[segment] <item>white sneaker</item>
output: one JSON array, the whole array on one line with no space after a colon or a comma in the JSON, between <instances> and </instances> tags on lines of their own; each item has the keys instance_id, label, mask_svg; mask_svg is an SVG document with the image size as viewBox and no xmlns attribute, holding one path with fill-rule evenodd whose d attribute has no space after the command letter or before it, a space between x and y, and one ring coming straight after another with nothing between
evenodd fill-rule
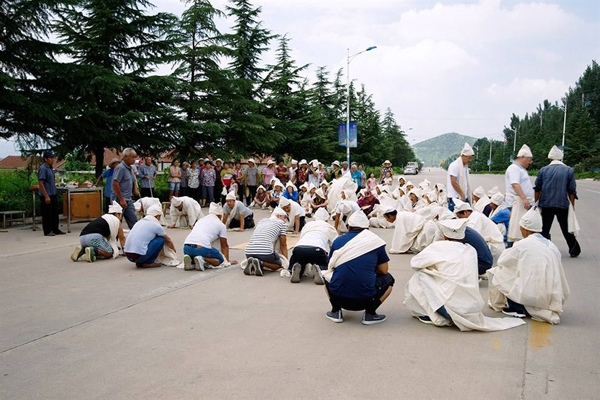
<instances>
[{"instance_id":1,"label":"white sneaker","mask_svg":"<svg viewBox=\"0 0 600 400\"><path fill-rule=\"evenodd\" d=\"M291 282L292 283L299 283L300 281L300 276L301 266L299 263L295 263L292 267L292 271L290 280Z\"/></svg>"},{"instance_id":2,"label":"white sneaker","mask_svg":"<svg viewBox=\"0 0 600 400\"><path fill-rule=\"evenodd\" d=\"M90 263L96 261L96 255L93 247L86 247L85 250L84 260Z\"/></svg>"},{"instance_id":3,"label":"white sneaker","mask_svg":"<svg viewBox=\"0 0 600 400\"><path fill-rule=\"evenodd\" d=\"M200 256L195 256L194 259L195 269L198 271L205 271L205 263L204 258Z\"/></svg>"},{"instance_id":4,"label":"white sneaker","mask_svg":"<svg viewBox=\"0 0 600 400\"><path fill-rule=\"evenodd\" d=\"M319 266L315 264L311 264L311 269L314 283L318 285L323 285L324 283L321 270Z\"/></svg>"},{"instance_id":5,"label":"white sneaker","mask_svg":"<svg viewBox=\"0 0 600 400\"><path fill-rule=\"evenodd\" d=\"M83 249L81 245L77 245L70 257L72 261L76 262L84 253Z\"/></svg>"},{"instance_id":6,"label":"white sneaker","mask_svg":"<svg viewBox=\"0 0 600 400\"><path fill-rule=\"evenodd\" d=\"M184 255L183 259L184 265L184 270L188 271L196 269L192 263L192 259L191 256L187 255Z\"/></svg>"}]
</instances>

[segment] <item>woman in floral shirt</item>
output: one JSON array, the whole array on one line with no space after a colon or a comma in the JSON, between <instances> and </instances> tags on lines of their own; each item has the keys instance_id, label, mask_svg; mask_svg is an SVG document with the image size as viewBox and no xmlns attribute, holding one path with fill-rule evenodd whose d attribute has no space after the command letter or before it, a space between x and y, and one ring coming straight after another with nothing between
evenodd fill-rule
<instances>
[{"instance_id":1,"label":"woman in floral shirt","mask_svg":"<svg viewBox=\"0 0 600 400\"><path fill-rule=\"evenodd\" d=\"M201 173L201 178L203 195L202 196L203 203L203 207L206 206L207 200L209 204L214 201L214 191L216 179L216 173L212 165L212 161L206 161L203 169Z\"/></svg>"}]
</instances>

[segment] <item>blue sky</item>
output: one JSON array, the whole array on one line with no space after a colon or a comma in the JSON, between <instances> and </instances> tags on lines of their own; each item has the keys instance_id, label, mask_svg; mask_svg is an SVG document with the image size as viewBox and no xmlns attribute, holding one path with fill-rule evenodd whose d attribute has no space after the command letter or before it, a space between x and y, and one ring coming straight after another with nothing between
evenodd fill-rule
<instances>
[{"instance_id":1,"label":"blue sky","mask_svg":"<svg viewBox=\"0 0 600 400\"><path fill-rule=\"evenodd\" d=\"M351 64L350 76L359 84L364 84L380 110L391 108L403 129L413 128L409 133L409 142L414 143L450 131L473 136L499 138L512 113L522 115L535 109L544 99L559 101L569 86L573 85L588 64L600 55L600 0L542 1L494 0L471 1L383 0L364 1L360 0L257 0L254 4L262 7L262 19L265 27L278 34L287 34L291 39L292 54L299 64L311 64L305 74L312 80L316 66L326 66L332 73L345 65L346 47L354 53L375 44L379 49L359 56ZM154 0L155 10L180 14L185 7L180 0ZM11 145L0 142L0 157L14 152ZM263 57L266 64L274 62L273 51ZM231 21L219 21L220 28L227 30ZM216 8L224 9L225 0L214 1ZM168 67L161 67L160 73L169 73Z\"/></svg>"}]
</instances>

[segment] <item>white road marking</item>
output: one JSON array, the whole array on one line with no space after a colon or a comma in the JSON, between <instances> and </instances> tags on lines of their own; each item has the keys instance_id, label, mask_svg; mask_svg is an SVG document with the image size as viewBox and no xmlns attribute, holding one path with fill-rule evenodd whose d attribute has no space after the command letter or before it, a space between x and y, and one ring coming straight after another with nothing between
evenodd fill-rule
<instances>
[{"instance_id":1,"label":"white road marking","mask_svg":"<svg viewBox=\"0 0 600 400\"><path fill-rule=\"evenodd\" d=\"M585 189L585 190L596 193L600 194L600 191L597 191L589 189Z\"/></svg>"}]
</instances>

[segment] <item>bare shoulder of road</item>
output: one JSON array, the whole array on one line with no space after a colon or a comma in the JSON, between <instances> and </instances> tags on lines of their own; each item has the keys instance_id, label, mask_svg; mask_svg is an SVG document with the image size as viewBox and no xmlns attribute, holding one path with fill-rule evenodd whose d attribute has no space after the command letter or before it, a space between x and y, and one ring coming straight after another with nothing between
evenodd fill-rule
<instances>
[{"instance_id":1,"label":"bare shoulder of road","mask_svg":"<svg viewBox=\"0 0 600 400\"><path fill-rule=\"evenodd\" d=\"M296 285L272 272L262 277L246 277L238 267L196 273L168 267L141 271L125 259L92 263L70 261L69 255L84 224L75 224L72 234L46 238L38 231L17 227L0 234L0 399L31 399L240 398L283 399L317 398L584 399L598 398L600 391L600 343L599 280L600 251L598 241L600 183L581 180L578 185L580 199L576 208L582 231L579 239L584 253L577 259L568 258L566 244L555 221L552 236L563 255L563 263L572 292L558 326L527 321L527 325L499 333L461 332L454 328L438 328L418 323L403 306L405 284L412 275L409 255L391 255L390 271L396 279L395 291L379 310L389 317L383 325L361 326L359 313L346 312L344 324L333 324L324 317L330 306L322 286L315 286L309 278ZM503 176L472 175L473 185L503 186ZM425 179L445 183L445 172L427 169L411 181ZM230 247L249 241L252 231L229 234ZM179 258L187 230L168 230L178 246ZM390 246L393 230L375 230ZM243 251L232 249L232 259L243 260ZM482 295L487 299L487 282L482 282ZM500 316L486 307L483 312L489 316ZM257 211L257 219L267 215L262 211Z\"/></svg>"}]
</instances>

